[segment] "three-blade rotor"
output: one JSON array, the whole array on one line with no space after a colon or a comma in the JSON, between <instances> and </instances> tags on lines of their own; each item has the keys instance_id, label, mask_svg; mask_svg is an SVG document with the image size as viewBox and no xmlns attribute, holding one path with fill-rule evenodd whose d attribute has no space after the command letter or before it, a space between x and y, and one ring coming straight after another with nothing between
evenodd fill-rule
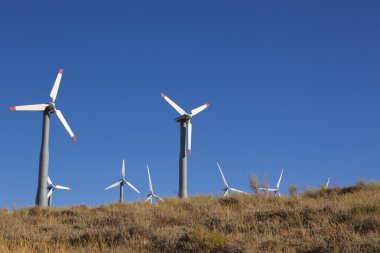
<instances>
[{"instance_id":1,"label":"three-blade rotor","mask_svg":"<svg viewBox=\"0 0 380 253\"><path fill-rule=\"evenodd\" d=\"M149 165L147 165L148 178L149 182L149 189L150 193L146 195L148 196L147 197L145 201L146 202L147 202L153 203L153 199L154 197L157 201L161 200L159 201L163 201L165 200L158 195L154 193L151 179Z\"/></svg>"},{"instance_id":2,"label":"three-blade rotor","mask_svg":"<svg viewBox=\"0 0 380 253\"><path fill-rule=\"evenodd\" d=\"M70 187L58 185L54 185L52 181L48 175L47 182L48 180L48 190L49 190L47 194L47 198L49 198L52 194L55 189L68 190L72 190L72 188Z\"/></svg>"},{"instance_id":3,"label":"three-blade rotor","mask_svg":"<svg viewBox=\"0 0 380 253\"><path fill-rule=\"evenodd\" d=\"M229 187L229 186L226 179L220 166L218 162L217 161L217 165L219 169L220 173L222 177L225 188L223 189L224 193L224 197L228 196L229 191L231 191L235 192L249 195L249 193L243 191L235 188Z\"/></svg>"},{"instance_id":4,"label":"three-blade rotor","mask_svg":"<svg viewBox=\"0 0 380 253\"><path fill-rule=\"evenodd\" d=\"M191 154L192 136L192 129L191 118L202 111L206 109L210 104L208 103L196 108L192 110L191 109L191 114L189 114L184 110L168 97L163 93L161 93L161 96L178 112L181 116L176 119L179 122L183 123L187 125L187 134L188 152L189 156Z\"/></svg>"},{"instance_id":5,"label":"three-blade rotor","mask_svg":"<svg viewBox=\"0 0 380 253\"><path fill-rule=\"evenodd\" d=\"M265 192L271 192L278 195L278 196L282 196L281 195L279 191L280 184L282 179L283 171L283 169L282 169L279 179L277 183L276 188L260 187L259 189Z\"/></svg>"},{"instance_id":6,"label":"three-blade rotor","mask_svg":"<svg viewBox=\"0 0 380 253\"><path fill-rule=\"evenodd\" d=\"M63 73L63 69L60 69L50 94L51 100L51 102L44 104L25 105L17 106L11 106L9 109L13 111L43 111L41 112L47 111L56 113L57 116L71 137L74 141L77 141L76 137L65 119L61 111L56 108L55 103L57 96L60 84Z\"/></svg>"},{"instance_id":7,"label":"three-blade rotor","mask_svg":"<svg viewBox=\"0 0 380 253\"><path fill-rule=\"evenodd\" d=\"M113 184L105 188L105 190L107 190L116 187L120 185L126 184L135 191L140 194L140 191L133 185L130 182L126 181L125 176L125 161L123 158L122 164L122 168L121 172L122 178L120 180Z\"/></svg>"}]
</instances>

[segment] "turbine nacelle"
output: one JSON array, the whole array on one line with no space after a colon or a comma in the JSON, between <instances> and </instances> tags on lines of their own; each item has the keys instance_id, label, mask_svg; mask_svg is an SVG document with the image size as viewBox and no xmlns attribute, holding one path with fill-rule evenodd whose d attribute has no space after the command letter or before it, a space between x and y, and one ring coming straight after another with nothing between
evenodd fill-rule
<instances>
[{"instance_id":1,"label":"turbine nacelle","mask_svg":"<svg viewBox=\"0 0 380 253\"><path fill-rule=\"evenodd\" d=\"M183 123L187 123L192 117L192 115L186 114L181 116L180 116L176 118L175 119L176 122Z\"/></svg>"},{"instance_id":2,"label":"turbine nacelle","mask_svg":"<svg viewBox=\"0 0 380 253\"><path fill-rule=\"evenodd\" d=\"M53 102L49 102L48 105L45 110L53 111L52 110L54 111L55 109L55 103Z\"/></svg>"}]
</instances>

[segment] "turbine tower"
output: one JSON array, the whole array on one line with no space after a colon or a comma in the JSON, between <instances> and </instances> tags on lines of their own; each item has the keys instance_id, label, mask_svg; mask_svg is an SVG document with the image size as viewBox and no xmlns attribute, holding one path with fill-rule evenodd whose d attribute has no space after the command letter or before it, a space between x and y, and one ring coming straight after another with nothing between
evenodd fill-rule
<instances>
[{"instance_id":1,"label":"turbine tower","mask_svg":"<svg viewBox=\"0 0 380 253\"><path fill-rule=\"evenodd\" d=\"M120 187L120 193L119 202L122 203L123 201L123 185L126 184L138 193L140 193L138 189L125 179L125 161L123 158L122 165L122 169L121 173L122 177L120 180L113 184L105 188L105 190L107 190L115 187L119 185Z\"/></svg>"},{"instance_id":2,"label":"turbine tower","mask_svg":"<svg viewBox=\"0 0 380 253\"><path fill-rule=\"evenodd\" d=\"M281 196L280 191L279 193L279 188L283 173L283 169L282 169L279 179L277 183L276 188L261 187L258 189L265 191L266 193L271 192L274 194L278 194L276 195Z\"/></svg>"},{"instance_id":3,"label":"turbine tower","mask_svg":"<svg viewBox=\"0 0 380 253\"><path fill-rule=\"evenodd\" d=\"M188 153L190 156L191 152L192 125L191 122L192 117L199 113L208 107L209 107L209 103L203 105L192 110L190 115L187 113L163 93L161 93L161 96L181 115L174 120L180 124L180 145L179 168L179 186L178 197L183 198L188 198L187 189L187 166L186 143L186 127L187 129L187 135Z\"/></svg>"},{"instance_id":4,"label":"turbine tower","mask_svg":"<svg viewBox=\"0 0 380 253\"><path fill-rule=\"evenodd\" d=\"M40 154L39 166L39 170L38 185L35 204L36 206L47 207L47 177L48 173L49 151L49 141L50 115L55 113L74 141L76 142L76 138L65 119L60 110L56 109L55 102L63 73L63 69L60 69L57 77L50 94L51 100L49 103L44 104L40 104L17 106L11 106L9 109L13 111L39 111L43 113L43 117L42 140Z\"/></svg>"},{"instance_id":5,"label":"turbine tower","mask_svg":"<svg viewBox=\"0 0 380 253\"><path fill-rule=\"evenodd\" d=\"M47 188L48 192L47 196L48 200L48 205L49 207L52 206L52 201L53 191L57 189L68 190L72 190L72 188L70 187L62 186L58 185L54 185L51 180L49 176L47 178L48 182L48 186Z\"/></svg>"},{"instance_id":6,"label":"turbine tower","mask_svg":"<svg viewBox=\"0 0 380 253\"><path fill-rule=\"evenodd\" d=\"M229 187L228 183L227 182L220 166L218 162L217 161L217 165L221 174L225 188L223 189L224 193L223 197L224 197L228 196L229 192L229 191L238 192L236 193L241 193L249 195L249 193L239 190L238 189Z\"/></svg>"},{"instance_id":7,"label":"turbine tower","mask_svg":"<svg viewBox=\"0 0 380 253\"><path fill-rule=\"evenodd\" d=\"M150 193L146 195L148 196L147 197L145 201L146 202L150 201L151 205L153 203L153 199L154 197L157 201L161 200L159 201L164 201L164 199L163 199L158 195L154 193L151 179L149 167L147 164L147 168L149 183L149 189Z\"/></svg>"}]
</instances>

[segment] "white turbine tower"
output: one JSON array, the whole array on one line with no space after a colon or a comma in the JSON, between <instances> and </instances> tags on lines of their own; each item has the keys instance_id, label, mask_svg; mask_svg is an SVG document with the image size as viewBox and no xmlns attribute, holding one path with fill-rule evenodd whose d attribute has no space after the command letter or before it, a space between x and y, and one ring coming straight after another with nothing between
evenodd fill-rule
<instances>
[{"instance_id":1,"label":"white turbine tower","mask_svg":"<svg viewBox=\"0 0 380 253\"><path fill-rule=\"evenodd\" d=\"M281 195L279 191L279 189L283 173L283 169L282 169L279 179L277 183L276 188L260 187L259 189L264 191L267 192L271 192L278 195L278 196L282 196Z\"/></svg>"},{"instance_id":2,"label":"white turbine tower","mask_svg":"<svg viewBox=\"0 0 380 253\"><path fill-rule=\"evenodd\" d=\"M223 189L224 193L224 197L228 196L229 192L229 191L238 192L236 193L241 193L249 195L249 193L239 190L238 189L229 187L228 183L227 182L220 166L218 162L217 161L217 165L221 174L225 188Z\"/></svg>"},{"instance_id":3,"label":"white turbine tower","mask_svg":"<svg viewBox=\"0 0 380 253\"><path fill-rule=\"evenodd\" d=\"M153 199L154 197L157 201L161 200L159 201L164 201L164 199L163 199L158 195L154 193L151 179L149 167L147 164L147 168L149 183L149 189L150 193L146 195L148 196L147 197L145 201L146 202L147 202L153 203Z\"/></svg>"},{"instance_id":4,"label":"white turbine tower","mask_svg":"<svg viewBox=\"0 0 380 253\"><path fill-rule=\"evenodd\" d=\"M126 184L131 188L138 193L140 193L138 189L125 179L125 161L123 158L122 165L122 171L121 173L122 177L120 180L113 184L105 188L105 190L107 190L115 187L120 186L120 196L119 201L120 203L123 202L123 185Z\"/></svg>"},{"instance_id":5,"label":"white turbine tower","mask_svg":"<svg viewBox=\"0 0 380 253\"><path fill-rule=\"evenodd\" d=\"M187 134L188 154L191 155L192 133L192 128L191 119L196 115L202 111L209 107L209 103L203 105L192 110L190 115L180 107L168 97L163 93L161 93L162 98L164 98L181 116L175 118L176 122L180 123L180 146L179 169L179 186L178 197L183 198L187 198L187 167L186 144L186 126L187 128Z\"/></svg>"},{"instance_id":6,"label":"white turbine tower","mask_svg":"<svg viewBox=\"0 0 380 253\"><path fill-rule=\"evenodd\" d=\"M47 189L48 191L47 195L48 201L48 206L52 206L52 201L53 191L57 189L66 190L73 190L71 189L73 188L59 185L54 185L52 181L48 175L47 179L48 185Z\"/></svg>"},{"instance_id":7,"label":"white turbine tower","mask_svg":"<svg viewBox=\"0 0 380 253\"><path fill-rule=\"evenodd\" d=\"M47 202L47 177L48 173L49 151L49 141L50 119L51 114L55 113L67 131L74 141L76 141L76 138L60 110L56 108L55 102L60 85L61 79L64 70L60 69L50 94L51 100L50 102L43 104L26 105L18 106L13 106L9 107L10 110L15 111L38 111L43 113L43 119L42 140L40 154L39 168L38 187L36 197L36 206L46 207L48 203Z\"/></svg>"}]
</instances>

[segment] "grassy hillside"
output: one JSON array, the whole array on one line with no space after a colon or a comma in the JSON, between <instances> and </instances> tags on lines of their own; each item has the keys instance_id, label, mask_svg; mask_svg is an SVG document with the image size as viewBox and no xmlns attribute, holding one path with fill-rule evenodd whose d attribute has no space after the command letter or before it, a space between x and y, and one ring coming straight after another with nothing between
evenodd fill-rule
<instances>
[{"instance_id":1,"label":"grassy hillside","mask_svg":"<svg viewBox=\"0 0 380 253\"><path fill-rule=\"evenodd\" d=\"M353 187L312 190L307 191L300 196L278 197L262 195L244 196L237 196L225 198L216 198L209 196L196 196L187 200L169 199L157 205L141 203L125 204L114 204L90 208L83 206L44 209L32 208L22 208L12 211L0 209L0 252L169 252L310 252L380 252L380 185L376 183L359 183Z\"/></svg>"}]
</instances>

